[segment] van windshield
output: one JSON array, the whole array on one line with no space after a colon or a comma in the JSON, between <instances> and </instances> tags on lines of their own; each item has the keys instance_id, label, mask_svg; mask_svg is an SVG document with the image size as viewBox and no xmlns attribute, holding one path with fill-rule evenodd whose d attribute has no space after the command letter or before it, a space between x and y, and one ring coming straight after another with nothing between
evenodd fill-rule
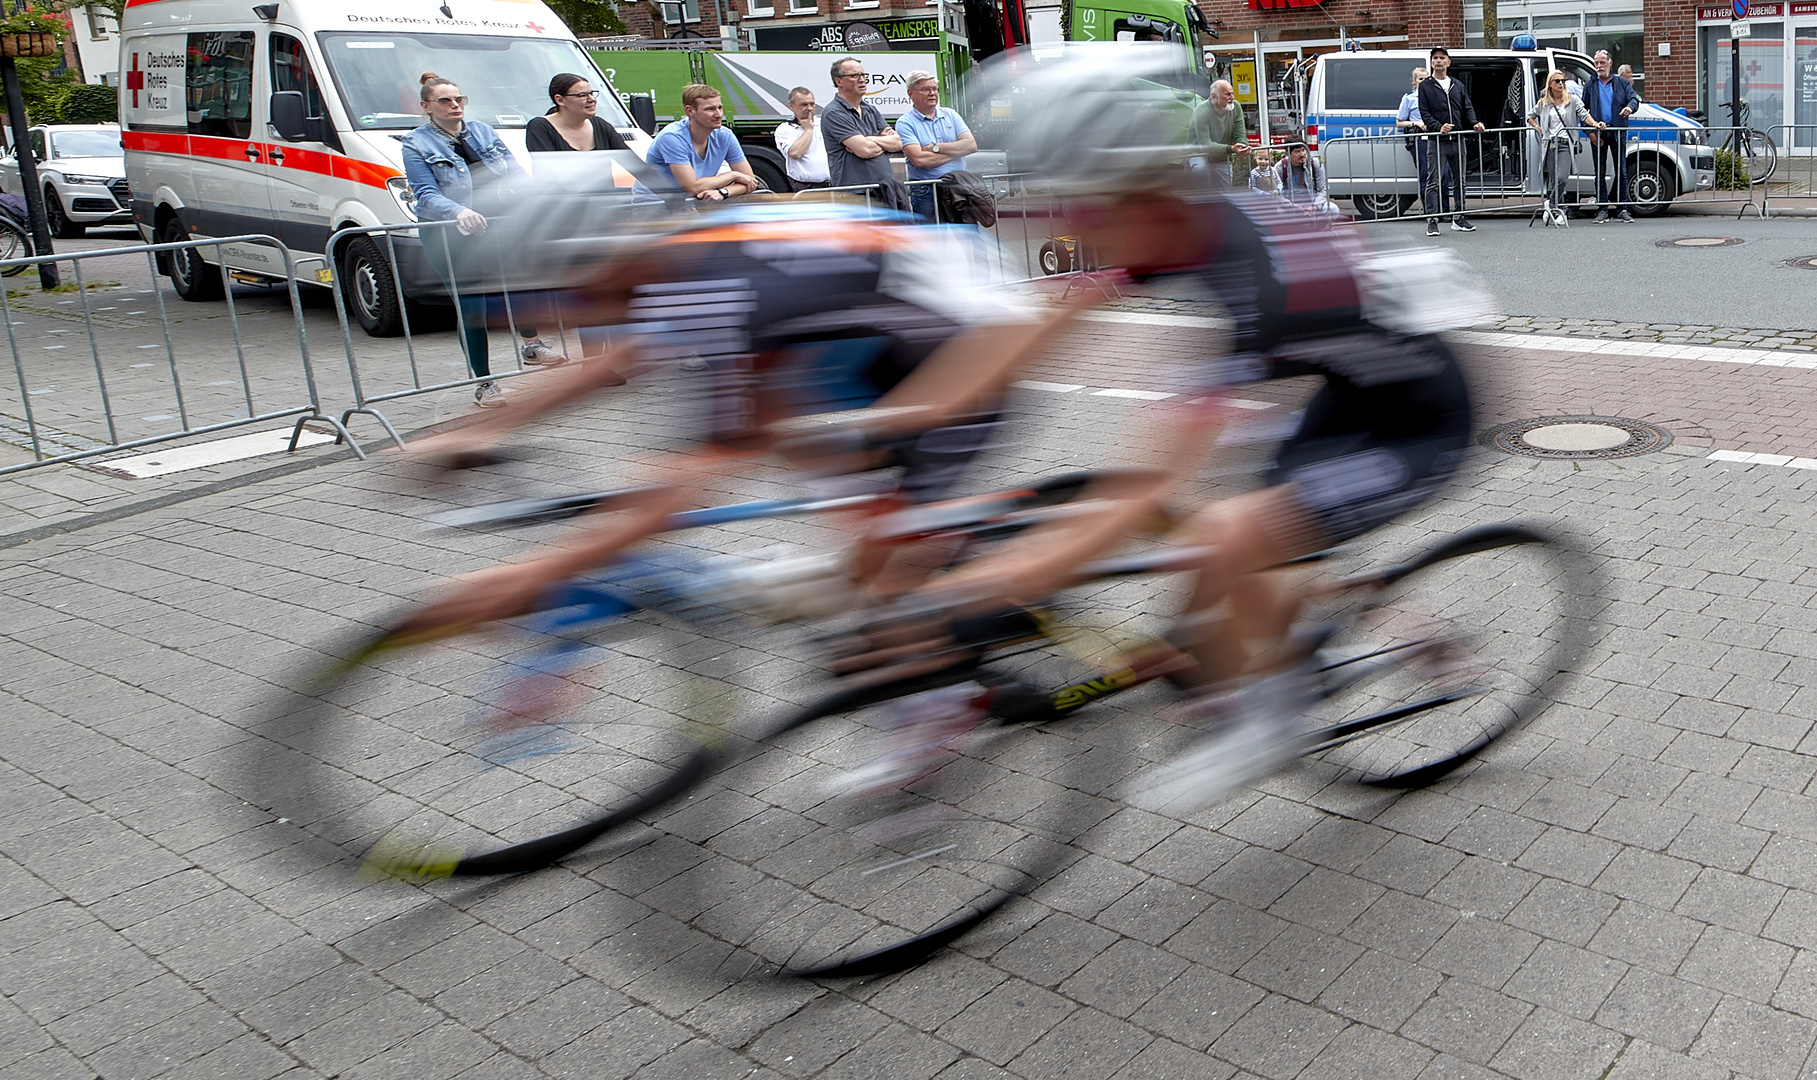
<instances>
[{"instance_id":1,"label":"van windshield","mask_svg":"<svg viewBox=\"0 0 1817 1080\"><path fill-rule=\"evenodd\" d=\"M569 72L587 77L595 89L604 91L606 84L582 49L573 41L506 36L412 33L360 33L326 32L318 35L330 74L358 130L412 129L426 122L420 103L419 76L430 71L454 82L469 100L465 116L494 127L520 128L549 109L548 82L555 74ZM598 97L598 117L618 128L633 126L618 100L607 91Z\"/></svg>"}]
</instances>

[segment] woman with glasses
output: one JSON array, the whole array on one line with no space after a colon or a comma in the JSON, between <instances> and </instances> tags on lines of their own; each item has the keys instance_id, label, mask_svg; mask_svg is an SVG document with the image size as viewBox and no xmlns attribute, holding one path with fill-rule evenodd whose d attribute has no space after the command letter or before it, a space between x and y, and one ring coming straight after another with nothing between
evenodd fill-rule
<instances>
[{"instance_id":1,"label":"woman with glasses","mask_svg":"<svg viewBox=\"0 0 1817 1080\"><path fill-rule=\"evenodd\" d=\"M499 388L490 379L485 295L462 292L455 281L455 266L471 253L471 240L485 234L490 224L482 206L495 213L507 203L512 186L527 179L527 174L489 125L463 119L467 99L456 84L431 72L421 75L421 104L428 121L403 138L402 157L405 173L416 200L416 214L421 221L454 221L456 226L422 230L425 258L456 299L470 373L476 378L475 403L483 408L506 404Z\"/></svg>"},{"instance_id":2,"label":"woman with glasses","mask_svg":"<svg viewBox=\"0 0 1817 1080\"><path fill-rule=\"evenodd\" d=\"M596 116L598 93L583 76L571 73L560 73L551 80L548 91L553 104L544 115L531 119L525 130L526 149L529 153L630 149L615 127Z\"/></svg>"},{"instance_id":3,"label":"woman with glasses","mask_svg":"<svg viewBox=\"0 0 1817 1080\"><path fill-rule=\"evenodd\" d=\"M1553 208L1564 208L1567 183L1571 174L1576 122L1601 129L1607 125L1594 119L1580 98L1568 91L1566 74L1555 69L1548 74L1545 93L1539 96L1528 112L1527 122L1540 136L1544 181L1549 205Z\"/></svg>"}]
</instances>

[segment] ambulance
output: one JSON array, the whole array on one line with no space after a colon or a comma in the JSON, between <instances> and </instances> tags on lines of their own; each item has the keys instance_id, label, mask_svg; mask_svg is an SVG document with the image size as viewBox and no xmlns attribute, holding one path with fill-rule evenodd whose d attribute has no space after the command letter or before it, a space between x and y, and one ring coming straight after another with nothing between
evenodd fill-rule
<instances>
[{"instance_id":1,"label":"ambulance","mask_svg":"<svg viewBox=\"0 0 1817 1080\"><path fill-rule=\"evenodd\" d=\"M122 139L135 223L148 243L259 234L274 236L291 254L297 282L328 287L339 274L349 316L375 337L401 332L402 312L393 273L400 270L409 297L439 292L439 282L419 265L420 244L408 236L395 242L401 267L391 267L384 238L354 237L326 251L331 234L351 226L405 225L415 220L413 195L402 173L402 139L422 122L419 76L430 71L454 81L470 99L466 116L492 126L526 169L536 167L524 150L524 125L548 109L547 82L561 71L582 74L599 90L598 115L617 128L640 157L650 143L577 39L541 0L396 0L372 7L350 0L286 0L254 6L222 0L129 0L122 22L120 55ZM287 276L283 254L270 244L242 242L211 249L187 249L160 256L160 267L185 301L217 300L224 288L217 257L236 281L281 285Z\"/></svg>"}]
</instances>

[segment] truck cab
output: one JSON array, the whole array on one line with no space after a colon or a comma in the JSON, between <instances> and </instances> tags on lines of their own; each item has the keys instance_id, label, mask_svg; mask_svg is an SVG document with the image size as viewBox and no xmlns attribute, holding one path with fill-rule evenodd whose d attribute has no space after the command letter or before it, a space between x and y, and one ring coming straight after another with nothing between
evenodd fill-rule
<instances>
[{"instance_id":1,"label":"truck cab","mask_svg":"<svg viewBox=\"0 0 1817 1080\"><path fill-rule=\"evenodd\" d=\"M1412 50L1334 53L1320 58L1309 86L1306 120L1308 141L1322 157L1332 198L1350 197L1357 217L1365 220L1405 214L1420 197L1416 159L1394 124L1399 103L1410 87L1410 70L1427 65L1427 54ZM1581 87L1595 77L1590 57L1563 49L1452 49L1451 76L1466 84L1476 115L1491 133L1464 139L1466 198L1537 198L1543 194L1542 164L1536 140L1526 127L1526 114L1543 89L1548 71L1557 69ZM1625 152L1636 214L1662 214L1677 195L1713 188L1714 162L1707 129L1687 116L1644 103L1629 121ZM1595 164L1587 138L1579 140L1568 190L1573 195L1595 194Z\"/></svg>"}]
</instances>

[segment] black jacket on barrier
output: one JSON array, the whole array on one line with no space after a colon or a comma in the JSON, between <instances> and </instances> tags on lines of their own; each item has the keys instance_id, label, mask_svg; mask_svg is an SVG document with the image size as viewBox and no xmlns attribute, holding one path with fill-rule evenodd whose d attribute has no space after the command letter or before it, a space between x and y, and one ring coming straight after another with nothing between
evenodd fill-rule
<instances>
[{"instance_id":1,"label":"black jacket on barrier","mask_svg":"<svg viewBox=\"0 0 1817 1080\"><path fill-rule=\"evenodd\" d=\"M1454 76L1450 80L1449 94L1435 78L1428 78L1419 84L1418 98L1421 117L1429 133L1438 133L1443 125L1449 123L1456 130L1473 127L1478 120L1463 80Z\"/></svg>"}]
</instances>

